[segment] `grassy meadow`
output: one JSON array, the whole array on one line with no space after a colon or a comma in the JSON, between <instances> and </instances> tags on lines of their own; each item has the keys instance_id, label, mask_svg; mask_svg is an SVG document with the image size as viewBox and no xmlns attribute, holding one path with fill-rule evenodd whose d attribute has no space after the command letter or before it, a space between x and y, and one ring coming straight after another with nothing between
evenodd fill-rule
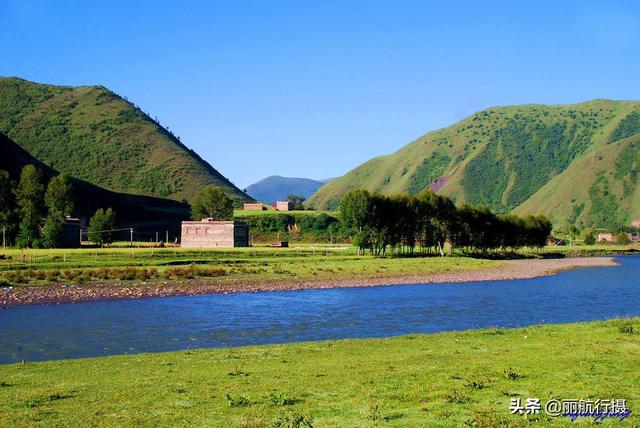
<instances>
[{"instance_id":1,"label":"grassy meadow","mask_svg":"<svg viewBox=\"0 0 640 428\"><path fill-rule=\"evenodd\" d=\"M536 326L518 329L493 329L376 339L345 340L213 350L200 350L7 365L0 366L0 426L126 426L323 427L396 426L400 427L503 426L591 426L593 422L540 415L510 415L509 399L536 397L545 402L550 398L601 399L624 398L632 411L626 427L640 424L640 319L573 324ZM619 420L607 420L603 426L620 426Z\"/></svg>"},{"instance_id":2,"label":"grassy meadow","mask_svg":"<svg viewBox=\"0 0 640 428\"><path fill-rule=\"evenodd\" d=\"M260 281L264 282L308 280L312 281L380 277L394 277L417 274L488 268L497 266L500 262L466 257L414 257L410 258L357 256L356 250L349 247L305 246L297 248L272 249L267 247L228 249L211 249L201 250L174 248L113 248L66 250L5 250L0 252L0 280L12 284L42 285L53 282L103 280L189 279L196 277L215 277L219 281Z\"/></svg>"},{"instance_id":3,"label":"grassy meadow","mask_svg":"<svg viewBox=\"0 0 640 428\"><path fill-rule=\"evenodd\" d=\"M627 246L610 245L547 247L539 251L490 256L483 258L459 254L446 257L395 257L390 255L385 257L358 256L354 247L305 244L300 244L290 248L277 248L263 247L224 249L199 249L132 247L116 246L109 248L101 248L28 250L10 249L0 250L0 284L21 285L44 285L48 283L101 281L152 280L173 280L214 277L216 281L235 283L239 281L256 282L318 281L326 280L387 278L498 267L503 257L550 257L604 255L640 250L638 244Z\"/></svg>"}]
</instances>

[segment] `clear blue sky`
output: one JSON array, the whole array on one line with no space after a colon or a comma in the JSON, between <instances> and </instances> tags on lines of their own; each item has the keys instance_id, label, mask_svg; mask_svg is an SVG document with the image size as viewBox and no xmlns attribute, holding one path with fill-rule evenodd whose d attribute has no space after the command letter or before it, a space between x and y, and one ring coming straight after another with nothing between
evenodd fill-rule
<instances>
[{"instance_id":1,"label":"clear blue sky","mask_svg":"<svg viewBox=\"0 0 640 428\"><path fill-rule=\"evenodd\" d=\"M0 5L0 76L18 76L34 81L68 85L101 84L130 99L171 128L186 143L241 188L271 174L320 178L340 175L372 157L394 151L428 131L448 125L480 109L495 105L530 103L565 103L597 98L640 99L640 7L638 2L533 1L526 2L328 1L59 1L1 0Z\"/></svg>"}]
</instances>

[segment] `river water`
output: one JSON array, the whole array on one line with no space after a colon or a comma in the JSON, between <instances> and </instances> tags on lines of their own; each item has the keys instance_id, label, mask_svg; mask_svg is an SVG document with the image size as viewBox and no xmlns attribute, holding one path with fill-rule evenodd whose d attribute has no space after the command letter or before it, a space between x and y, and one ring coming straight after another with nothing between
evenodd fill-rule
<instances>
[{"instance_id":1,"label":"river water","mask_svg":"<svg viewBox=\"0 0 640 428\"><path fill-rule=\"evenodd\" d=\"M409 285L197 296L189 297L170 297L57 305L20 307L0 310L0 363L73 358L135 353L335 339L377 337L494 327L515 327L546 323L564 323L640 315L640 256L617 257L622 266L575 269L549 277L521 280Z\"/></svg>"}]
</instances>

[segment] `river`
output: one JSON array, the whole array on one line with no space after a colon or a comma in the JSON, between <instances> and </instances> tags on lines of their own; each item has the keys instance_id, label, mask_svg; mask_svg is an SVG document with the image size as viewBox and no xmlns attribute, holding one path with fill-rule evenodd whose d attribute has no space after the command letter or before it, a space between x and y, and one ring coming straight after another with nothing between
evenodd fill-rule
<instances>
[{"instance_id":1,"label":"river","mask_svg":"<svg viewBox=\"0 0 640 428\"><path fill-rule=\"evenodd\" d=\"M152 352L350 338L378 337L495 327L516 327L547 323L564 323L634 316L640 316L640 256L625 256L616 259L622 266L573 269L553 276L522 280L407 285L218 295L168 297L55 305L17 307L0 311L0 363L74 358Z\"/></svg>"}]
</instances>

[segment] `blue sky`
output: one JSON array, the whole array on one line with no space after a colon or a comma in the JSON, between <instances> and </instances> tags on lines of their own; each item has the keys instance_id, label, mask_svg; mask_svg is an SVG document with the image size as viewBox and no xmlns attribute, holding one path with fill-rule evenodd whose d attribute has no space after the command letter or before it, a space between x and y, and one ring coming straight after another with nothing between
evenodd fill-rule
<instances>
[{"instance_id":1,"label":"blue sky","mask_svg":"<svg viewBox=\"0 0 640 428\"><path fill-rule=\"evenodd\" d=\"M68 85L101 84L130 99L173 130L188 145L241 188L271 174L317 178L338 176L374 156L391 153L429 130L447 126L473 112L494 105L530 103L570 103L596 98L640 99L640 2L538 1L530 2L324 1L59 1L1 0L0 5L0 76L18 76L34 81Z\"/></svg>"}]
</instances>

